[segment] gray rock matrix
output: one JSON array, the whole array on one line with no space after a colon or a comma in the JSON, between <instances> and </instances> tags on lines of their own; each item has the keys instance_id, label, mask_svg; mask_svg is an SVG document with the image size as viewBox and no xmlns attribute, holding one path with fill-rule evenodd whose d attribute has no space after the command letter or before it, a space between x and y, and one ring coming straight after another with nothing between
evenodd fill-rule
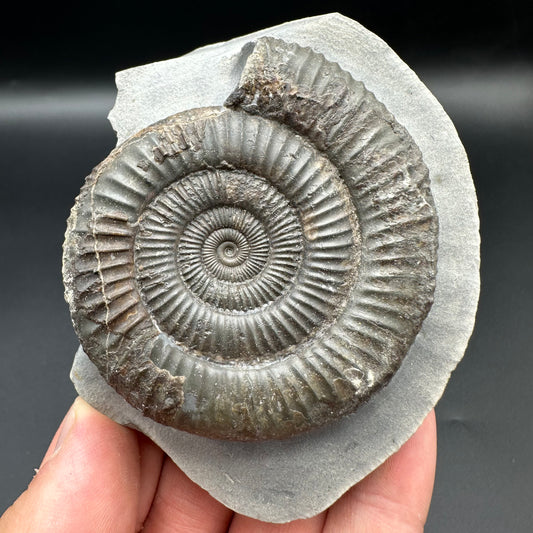
<instances>
[{"instance_id":1,"label":"gray rock matrix","mask_svg":"<svg viewBox=\"0 0 533 533\"><path fill-rule=\"evenodd\" d=\"M265 35L310 48L337 63L356 80L362 81L414 140L429 171L430 187L439 223L437 270L433 305L399 369L386 386L374 394L352 414L312 431L289 439L260 442L234 442L209 439L158 424L132 407L106 383L81 349L77 352L71 376L79 394L101 411L119 422L140 429L165 450L185 473L223 503L238 512L264 521L283 522L314 515L326 508L348 489L380 464L409 438L441 396L450 374L463 354L473 327L479 289L479 244L477 206L466 156L451 122L429 91L385 43L355 22L336 13L292 22L231 41L199 49L181 58L136 68L117 74L118 97L110 119L121 143L136 132L168 116L197 107L222 106L240 82L252 42Z\"/></svg>"}]
</instances>

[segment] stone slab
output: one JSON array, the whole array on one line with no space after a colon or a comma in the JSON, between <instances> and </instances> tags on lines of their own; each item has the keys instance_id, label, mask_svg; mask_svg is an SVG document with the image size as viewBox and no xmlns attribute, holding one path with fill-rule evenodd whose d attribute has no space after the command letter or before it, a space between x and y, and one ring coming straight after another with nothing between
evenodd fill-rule
<instances>
[{"instance_id":1,"label":"stone slab","mask_svg":"<svg viewBox=\"0 0 533 533\"><path fill-rule=\"evenodd\" d=\"M134 68L117 74L118 94L116 104L109 117L121 143L129 136L152 123L174 113L195 107L221 105L237 84L247 53L245 44L260 36L269 35L310 47L336 62L375 94L407 129L421 150L430 172L432 193L435 200L440 225L437 281L434 304L404 362L390 383L353 414L318 430L284 441L245 443L211 440L162 426L142 416L105 383L81 349L77 353L71 375L78 393L98 409L118 422L138 428L165 450L187 475L225 505L238 512L264 521L283 522L315 515L326 508L391 455L411 436L441 396L451 373L463 355L473 328L479 292L479 234L476 198L466 155L451 121L437 101L417 77L383 41L356 22L337 13L287 23L230 41L205 47L179 58Z\"/></svg>"}]
</instances>

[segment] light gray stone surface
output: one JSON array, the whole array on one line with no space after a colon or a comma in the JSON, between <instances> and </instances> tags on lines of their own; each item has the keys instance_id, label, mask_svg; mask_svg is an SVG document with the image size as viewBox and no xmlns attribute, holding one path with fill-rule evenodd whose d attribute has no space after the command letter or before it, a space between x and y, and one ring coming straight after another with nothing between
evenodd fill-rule
<instances>
[{"instance_id":1,"label":"light gray stone surface","mask_svg":"<svg viewBox=\"0 0 533 533\"><path fill-rule=\"evenodd\" d=\"M237 84L246 55L246 43L260 36L269 35L310 47L334 61L366 85L410 133L421 150L430 172L432 190L440 223L437 281L434 304L406 358L392 381L352 415L318 430L284 441L245 443L210 440L158 425L137 412L106 384L81 349L76 356L71 376L79 394L98 409L119 422L139 428L165 450L189 477L226 505L238 512L264 521L283 522L314 515L331 505L343 493L378 466L409 438L441 396L450 375L462 356L473 328L479 290L479 236L476 198L465 153L451 122L437 101L416 76L383 41L357 23L337 13L288 23L231 41L202 48L180 58L131 69L117 74L118 97L110 118L120 143L144 127L171 114L195 107L221 105Z\"/></svg>"}]
</instances>

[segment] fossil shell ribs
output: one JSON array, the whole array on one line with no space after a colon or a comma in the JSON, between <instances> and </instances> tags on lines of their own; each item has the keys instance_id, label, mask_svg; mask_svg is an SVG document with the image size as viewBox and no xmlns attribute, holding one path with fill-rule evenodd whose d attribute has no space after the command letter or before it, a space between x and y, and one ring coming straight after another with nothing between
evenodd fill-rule
<instances>
[{"instance_id":1,"label":"fossil shell ribs","mask_svg":"<svg viewBox=\"0 0 533 533\"><path fill-rule=\"evenodd\" d=\"M107 381L133 405L158 422L209 437L248 440L288 437L349 413L390 379L409 349L431 305L435 279L437 221L429 189L428 171L411 136L360 82L313 50L265 37L253 45L238 86L222 108L200 108L177 114L145 129L116 149L88 178L71 213L64 249L64 277L67 297L82 346Z\"/></svg>"}]
</instances>

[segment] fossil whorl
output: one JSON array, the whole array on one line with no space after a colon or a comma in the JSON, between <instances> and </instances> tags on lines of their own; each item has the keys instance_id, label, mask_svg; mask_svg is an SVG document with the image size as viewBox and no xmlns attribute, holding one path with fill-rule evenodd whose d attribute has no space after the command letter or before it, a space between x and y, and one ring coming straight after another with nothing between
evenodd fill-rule
<instances>
[{"instance_id":1,"label":"fossil whorl","mask_svg":"<svg viewBox=\"0 0 533 533\"><path fill-rule=\"evenodd\" d=\"M376 98L341 68L310 49L264 37L253 44L238 86L222 107L193 109L170 117L143 130L118 147L89 175L71 213L64 248L64 282L74 324L84 349L104 377L129 403L160 423L210 437L245 440L289 437L354 411L360 403L388 382L404 358L431 306L436 268L437 220L429 188L428 171L412 138Z\"/></svg>"}]
</instances>

